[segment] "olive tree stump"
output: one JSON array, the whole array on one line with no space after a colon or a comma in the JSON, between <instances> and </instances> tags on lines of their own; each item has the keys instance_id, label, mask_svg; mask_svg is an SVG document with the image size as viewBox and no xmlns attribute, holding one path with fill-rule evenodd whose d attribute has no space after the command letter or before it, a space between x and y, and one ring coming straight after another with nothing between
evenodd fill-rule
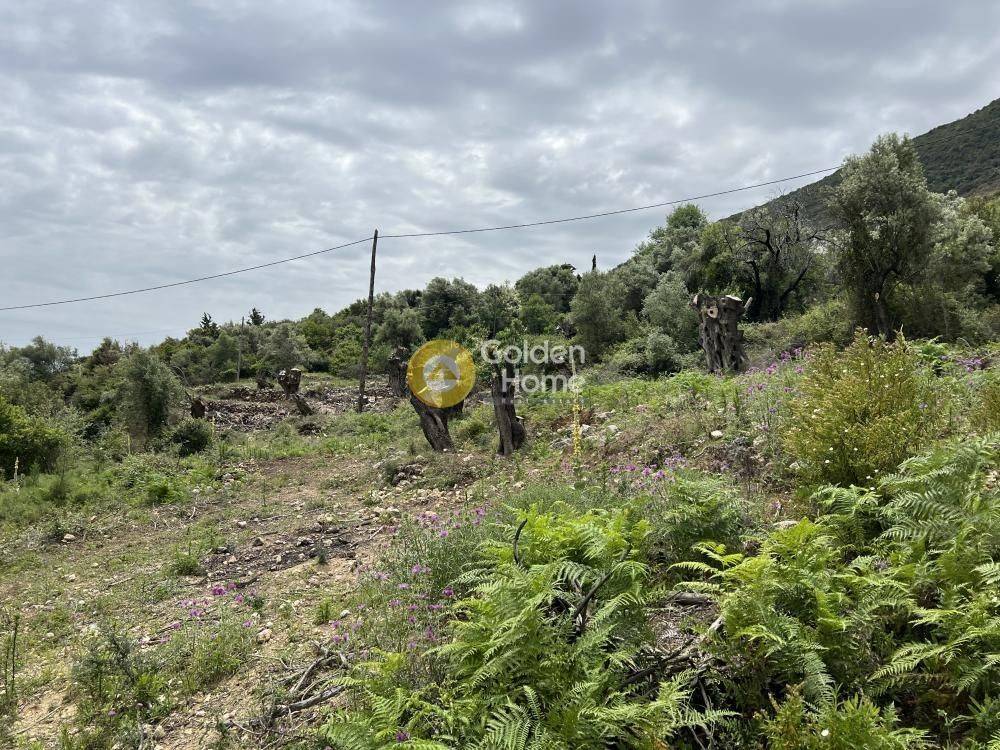
<instances>
[{"instance_id":1,"label":"olive tree stump","mask_svg":"<svg viewBox=\"0 0 1000 750\"><path fill-rule=\"evenodd\" d=\"M739 326L740 321L751 303L752 299L745 303L739 298L731 295L717 296L698 294L692 299L691 306L699 315L699 342L706 356L706 364L709 372L715 373L728 372L742 372L747 368L748 359L744 351L744 338Z\"/></svg>"},{"instance_id":2,"label":"olive tree stump","mask_svg":"<svg viewBox=\"0 0 1000 750\"><path fill-rule=\"evenodd\" d=\"M439 409L428 406L411 392L408 399L419 417L421 428L425 437L433 450L438 451L452 450L454 446L449 430L448 423L449 415L447 409Z\"/></svg>"},{"instance_id":3,"label":"olive tree stump","mask_svg":"<svg viewBox=\"0 0 1000 750\"><path fill-rule=\"evenodd\" d=\"M292 368L287 370L282 370L278 373L277 380L283 391L286 399L290 399L293 395L298 394L301 382L302 373L300 369L296 368Z\"/></svg>"},{"instance_id":4,"label":"olive tree stump","mask_svg":"<svg viewBox=\"0 0 1000 750\"><path fill-rule=\"evenodd\" d=\"M193 419L203 419L206 417L207 409L207 404L201 396L198 396L191 399L190 406L190 414Z\"/></svg>"},{"instance_id":5,"label":"olive tree stump","mask_svg":"<svg viewBox=\"0 0 1000 750\"><path fill-rule=\"evenodd\" d=\"M398 346L388 360L388 379L390 390L394 396L402 398L407 396L408 390L406 381L407 363L407 348Z\"/></svg>"},{"instance_id":6,"label":"olive tree stump","mask_svg":"<svg viewBox=\"0 0 1000 750\"><path fill-rule=\"evenodd\" d=\"M522 447L525 441L526 433L521 419L517 416L514 398L515 394L513 381L514 375L513 367L508 363L494 366L494 373L491 385L491 393L496 421L499 433L498 455L509 456Z\"/></svg>"}]
</instances>

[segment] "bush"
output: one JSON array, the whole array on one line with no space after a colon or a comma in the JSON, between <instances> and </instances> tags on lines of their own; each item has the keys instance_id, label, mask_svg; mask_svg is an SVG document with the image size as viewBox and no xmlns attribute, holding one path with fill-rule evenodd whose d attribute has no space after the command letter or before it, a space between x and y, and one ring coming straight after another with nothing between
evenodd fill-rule
<instances>
[{"instance_id":1,"label":"bush","mask_svg":"<svg viewBox=\"0 0 1000 750\"><path fill-rule=\"evenodd\" d=\"M645 354L647 370L652 374L675 372L679 369L678 348L673 338L659 331L651 331L646 338Z\"/></svg>"},{"instance_id":2,"label":"bush","mask_svg":"<svg viewBox=\"0 0 1000 750\"><path fill-rule=\"evenodd\" d=\"M984 372L974 385L974 405L971 416L972 427L983 434L1000 430L1000 370L993 369Z\"/></svg>"},{"instance_id":3,"label":"bush","mask_svg":"<svg viewBox=\"0 0 1000 750\"><path fill-rule=\"evenodd\" d=\"M19 472L23 474L33 468L48 469L52 467L61 451L68 442L68 436L42 419L30 417L22 408L12 405L0 395L0 478L13 475L15 462L19 465Z\"/></svg>"},{"instance_id":4,"label":"bush","mask_svg":"<svg viewBox=\"0 0 1000 750\"><path fill-rule=\"evenodd\" d=\"M830 343L839 347L847 346L851 342L852 332L847 304L842 298L837 297L811 307L799 315L790 315L774 322L749 324L744 327L747 348L751 353L754 361L772 358L779 353L820 343Z\"/></svg>"},{"instance_id":5,"label":"bush","mask_svg":"<svg viewBox=\"0 0 1000 750\"><path fill-rule=\"evenodd\" d=\"M868 338L859 332L854 341L845 351L839 352L831 345L822 345L814 351L799 388L799 397L791 401L790 424L784 436L784 444L806 477L816 481L842 485L857 484L871 485L879 473L893 470L905 458L918 450L935 436L941 415L941 400L911 347L903 340L892 345L879 338Z\"/></svg>"},{"instance_id":6,"label":"bush","mask_svg":"<svg viewBox=\"0 0 1000 750\"><path fill-rule=\"evenodd\" d=\"M119 401L121 414L133 437L141 443L161 432L168 422L171 405L183 395L183 390L177 378L167 365L155 355L147 351L136 351L116 365L116 372L119 378Z\"/></svg>"},{"instance_id":7,"label":"bush","mask_svg":"<svg viewBox=\"0 0 1000 750\"><path fill-rule=\"evenodd\" d=\"M203 420L187 419L176 426L171 433L170 442L176 445L181 456L186 456L201 452L209 448L213 444L214 434L211 424Z\"/></svg>"},{"instance_id":8,"label":"bush","mask_svg":"<svg viewBox=\"0 0 1000 750\"><path fill-rule=\"evenodd\" d=\"M767 724L765 728L770 750L853 750L860 747L869 750L908 750L912 748L928 746L921 731L896 728L897 719L895 712L891 707L882 711L867 699L862 697L851 698L843 703L829 702L818 711L809 709L798 692L793 692L782 705L776 707L776 715Z\"/></svg>"},{"instance_id":9,"label":"bush","mask_svg":"<svg viewBox=\"0 0 1000 750\"><path fill-rule=\"evenodd\" d=\"M670 564L700 557L693 551L698 543L710 541L730 546L735 545L744 526L737 493L721 479L689 470L683 470L672 474L670 478L656 483L657 489L646 498L643 514L650 524L650 541L654 559Z\"/></svg>"},{"instance_id":10,"label":"bush","mask_svg":"<svg viewBox=\"0 0 1000 750\"><path fill-rule=\"evenodd\" d=\"M335 748L448 747L543 747L555 750L598 747L652 747L690 727L719 718L717 714L701 715L689 709L683 677L653 685L647 692L625 686L637 653L649 637L643 610L654 594L647 566L631 558L645 544L645 529L623 511L580 514L528 514L524 520L519 557L515 560L509 540L516 530L505 526L500 535L504 542L486 546L484 566L464 579L475 586L473 596L458 603L451 639L430 654L446 667L444 680L406 683L407 655L389 653L357 667L345 683L353 690L353 705L330 720L324 728L326 741ZM596 591L584 620L574 619L573 612L589 589Z\"/></svg>"}]
</instances>

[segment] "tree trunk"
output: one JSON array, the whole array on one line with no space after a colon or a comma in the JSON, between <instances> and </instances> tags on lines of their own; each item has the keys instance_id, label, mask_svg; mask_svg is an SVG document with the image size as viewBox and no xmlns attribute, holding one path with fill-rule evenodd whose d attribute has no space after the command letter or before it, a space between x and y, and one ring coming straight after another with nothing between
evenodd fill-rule
<instances>
[{"instance_id":1,"label":"tree trunk","mask_svg":"<svg viewBox=\"0 0 1000 750\"><path fill-rule=\"evenodd\" d=\"M302 372L297 368L292 368L288 370L281 370L278 375L277 379L279 384L283 390L285 398L290 398L299 392L301 381Z\"/></svg>"},{"instance_id":2,"label":"tree trunk","mask_svg":"<svg viewBox=\"0 0 1000 750\"><path fill-rule=\"evenodd\" d=\"M706 356L706 364L709 372L715 373L728 372L743 372L749 363L744 350L744 340L739 324L748 307L752 304L752 299L745 303L739 298L729 295L716 297L708 295L697 294L690 304L699 314L699 342Z\"/></svg>"},{"instance_id":3,"label":"tree trunk","mask_svg":"<svg viewBox=\"0 0 1000 750\"><path fill-rule=\"evenodd\" d=\"M406 397L408 389L406 381L407 361L407 351L405 347L398 347L390 357L388 364L388 376L390 391L397 397Z\"/></svg>"},{"instance_id":4,"label":"tree trunk","mask_svg":"<svg viewBox=\"0 0 1000 750\"><path fill-rule=\"evenodd\" d=\"M191 399L190 414L193 419L201 419L205 418L207 410L207 403L199 396Z\"/></svg>"},{"instance_id":5,"label":"tree trunk","mask_svg":"<svg viewBox=\"0 0 1000 750\"><path fill-rule=\"evenodd\" d=\"M438 451L452 450L454 446L449 432L447 411L430 407L410 392L409 401L417 413L420 420L420 424L424 435L433 450Z\"/></svg>"},{"instance_id":6,"label":"tree trunk","mask_svg":"<svg viewBox=\"0 0 1000 750\"><path fill-rule=\"evenodd\" d=\"M502 367L498 364L494 368L494 375L491 385L491 392L495 416L499 433L498 455L509 456L522 447L524 443L526 435L523 425L517 416L514 402L513 367L507 362Z\"/></svg>"},{"instance_id":7,"label":"tree trunk","mask_svg":"<svg viewBox=\"0 0 1000 750\"><path fill-rule=\"evenodd\" d=\"M302 396L296 393L289 396L295 405L300 415L305 416L310 416L315 412Z\"/></svg>"}]
</instances>

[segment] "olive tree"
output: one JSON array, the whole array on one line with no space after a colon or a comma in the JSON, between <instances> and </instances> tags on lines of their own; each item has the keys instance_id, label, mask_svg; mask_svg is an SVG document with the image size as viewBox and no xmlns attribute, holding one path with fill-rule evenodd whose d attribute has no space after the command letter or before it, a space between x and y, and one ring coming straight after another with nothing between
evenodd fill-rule
<instances>
[{"instance_id":1,"label":"olive tree","mask_svg":"<svg viewBox=\"0 0 1000 750\"><path fill-rule=\"evenodd\" d=\"M839 249L838 264L840 275L851 296L857 321L867 328L891 340L898 325L890 313L889 298L898 285L915 281L925 269L933 248L933 229L941 209L926 186L926 180L915 149L908 138L889 133L878 138L866 155L846 158L841 184L834 190L830 208L845 230L846 236Z\"/></svg>"}]
</instances>

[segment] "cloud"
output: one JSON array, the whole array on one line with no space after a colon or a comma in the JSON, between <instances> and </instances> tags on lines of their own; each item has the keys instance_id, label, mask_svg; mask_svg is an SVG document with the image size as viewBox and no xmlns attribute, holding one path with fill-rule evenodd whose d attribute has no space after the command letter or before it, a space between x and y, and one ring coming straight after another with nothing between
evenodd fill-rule
<instances>
[{"instance_id":1,"label":"cloud","mask_svg":"<svg viewBox=\"0 0 1000 750\"><path fill-rule=\"evenodd\" d=\"M369 235L513 223L586 213L695 195L837 164L887 129L917 133L964 115L995 98L1000 8L988 1L947 4L759 1L738 3L507 1L438 3L230 2L18 3L0 9L0 259L2 304L39 302L158 284L297 255ZM194 326L205 309L221 320L237 319L255 305L274 318L303 316L316 306L335 311L367 291L368 247L362 246L232 278L112 300L0 314L0 340L18 344L39 333L86 350L106 334L151 342ZM595 251L603 268L623 260L664 212L651 212L529 230L380 242L378 288L385 291L422 286L434 275L462 276L480 285L516 277L542 263L571 262L583 267ZM710 215L723 216L772 196L774 188L703 201Z\"/></svg>"}]
</instances>

